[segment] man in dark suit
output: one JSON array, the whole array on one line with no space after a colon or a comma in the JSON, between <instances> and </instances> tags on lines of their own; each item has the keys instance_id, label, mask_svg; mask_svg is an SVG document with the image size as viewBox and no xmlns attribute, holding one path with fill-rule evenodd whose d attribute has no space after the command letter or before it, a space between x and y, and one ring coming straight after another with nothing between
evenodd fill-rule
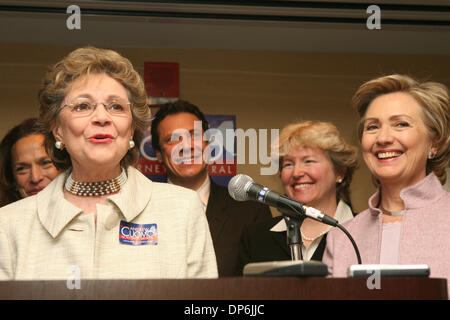
<instances>
[{"instance_id":1,"label":"man in dark suit","mask_svg":"<svg viewBox=\"0 0 450 320\"><path fill-rule=\"evenodd\" d=\"M167 172L168 182L194 190L199 194L208 221L216 255L219 277L232 276L240 276L238 257L239 244L244 227L255 222L264 220L271 217L270 209L265 205L254 202L239 202L231 198L226 187L218 185L212 181L208 174L208 165L204 156L208 151L209 142L203 139L204 133L209 129L209 125L201 111L194 105L186 101L180 100L172 103L167 103L160 107L153 120L151 129L152 139L152 145L158 159L164 166Z\"/></svg>"}]
</instances>

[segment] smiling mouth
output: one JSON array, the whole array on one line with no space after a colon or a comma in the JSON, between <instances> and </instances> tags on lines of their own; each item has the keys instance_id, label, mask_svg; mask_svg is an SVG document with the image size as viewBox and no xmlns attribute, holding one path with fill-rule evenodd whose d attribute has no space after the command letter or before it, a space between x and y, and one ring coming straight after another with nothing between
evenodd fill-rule
<instances>
[{"instance_id":1,"label":"smiling mouth","mask_svg":"<svg viewBox=\"0 0 450 320\"><path fill-rule=\"evenodd\" d=\"M201 164L202 162L202 161L201 157L192 157L187 158L181 158L177 161L181 164L189 165L196 164Z\"/></svg>"},{"instance_id":2,"label":"smiling mouth","mask_svg":"<svg viewBox=\"0 0 450 320\"><path fill-rule=\"evenodd\" d=\"M378 159L386 159L395 158L402 155L402 152L384 152L380 153L377 153L376 155Z\"/></svg>"},{"instance_id":3,"label":"smiling mouth","mask_svg":"<svg viewBox=\"0 0 450 320\"><path fill-rule=\"evenodd\" d=\"M304 183L302 184L297 184L293 186L294 190L300 190L305 189L313 185L311 184L313 183Z\"/></svg>"}]
</instances>

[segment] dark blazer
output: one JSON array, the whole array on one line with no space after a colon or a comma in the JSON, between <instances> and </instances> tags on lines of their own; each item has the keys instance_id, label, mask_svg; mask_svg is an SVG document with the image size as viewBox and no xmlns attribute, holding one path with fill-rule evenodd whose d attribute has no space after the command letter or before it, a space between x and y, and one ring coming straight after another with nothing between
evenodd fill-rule
<instances>
[{"instance_id":1,"label":"dark blazer","mask_svg":"<svg viewBox=\"0 0 450 320\"><path fill-rule=\"evenodd\" d=\"M273 232L269 230L278 223L283 217L279 216L277 217L271 218L249 226L244 229L242 239L239 248L239 269L242 276L242 272L245 265L249 263L272 261L291 260L290 251L287 242L287 232ZM311 260L321 261L323 256L326 245L326 233L321 240L312 257Z\"/></svg>"},{"instance_id":2,"label":"dark blazer","mask_svg":"<svg viewBox=\"0 0 450 320\"><path fill-rule=\"evenodd\" d=\"M241 276L238 263L239 245L243 230L246 226L256 222L268 219L272 217L269 207L258 202L246 201L243 202L234 200L229 194L227 188L218 185L211 180L210 194L206 210L206 214L216 255L219 277L234 276Z\"/></svg>"}]
</instances>

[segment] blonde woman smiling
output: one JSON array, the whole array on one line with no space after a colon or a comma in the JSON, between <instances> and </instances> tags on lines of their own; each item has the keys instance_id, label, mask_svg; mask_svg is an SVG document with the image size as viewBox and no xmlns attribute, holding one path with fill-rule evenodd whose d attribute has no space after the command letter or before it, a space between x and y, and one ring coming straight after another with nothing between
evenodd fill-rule
<instances>
[{"instance_id":1,"label":"blonde woman smiling","mask_svg":"<svg viewBox=\"0 0 450 320\"><path fill-rule=\"evenodd\" d=\"M420 82L404 75L390 75L366 82L356 92L353 99L354 105L360 116L358 133L365 162L372 173L375 183L378 188L376 193L369 199L369 208L361 213L345 226L357 243L363 264L429 264L431 277L440 277L450 279L450 252L449 248L450 218L450 194L442 188L447 178L445 169L449 166L450 134L450 116L448 90L444 85L432 82ZM345 277L349 266L356 263L355 255L349 241L340 233L333 230L327 239L327 248L323 259L334 277Z\"/></svg>"}]
</instances>

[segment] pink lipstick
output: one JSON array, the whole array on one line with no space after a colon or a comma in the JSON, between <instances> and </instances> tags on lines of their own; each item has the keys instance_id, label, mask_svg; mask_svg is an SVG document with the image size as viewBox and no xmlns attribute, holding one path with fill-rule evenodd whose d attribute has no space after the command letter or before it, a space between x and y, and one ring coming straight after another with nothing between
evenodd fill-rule
<instances>
[{"instance_id":1,"label":"pink lipstick","mask_svg":"<svg viewBox=\"0 0 450 320\"><path fill-rule=\"evenodd\" d=\"M102 144L108 143L114 140L114 138L112 135L106 134L96 134L92 136L88 139L91 143Z\"/></svg>"}]
</instances>

